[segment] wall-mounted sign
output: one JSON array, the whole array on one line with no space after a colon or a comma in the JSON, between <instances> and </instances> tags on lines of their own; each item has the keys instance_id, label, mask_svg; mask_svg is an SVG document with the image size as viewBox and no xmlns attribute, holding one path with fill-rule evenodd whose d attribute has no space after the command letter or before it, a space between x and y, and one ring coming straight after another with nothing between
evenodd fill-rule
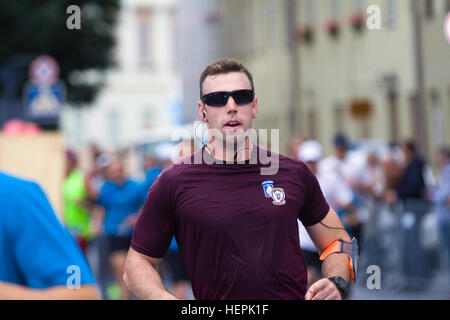
<instances>
[{"instance_id":1,"label":"wall-mounted sign","mask_svg":"<svg viewBox=\"0 0 450 320\"><path fill-rule=\"evenodd\" d=\"M55 59L47 55L41 55L31 62L29 70L29 76L30 82L26 84L24 92L24 101L27 117L32 120L38 122L52 122L57 121L65 100L65 85L59 78L59 66Z\"/></svg>"},{"instance_id":2,"label":"wall-mounted sign","mask_svg":"<svg viewBox=\"0 0 450 320\"><path fill-rule=\"evenodd\" d=\"M373 108L372 103L367 99L355 99L351 101L350 102L350 112L353 117L360 119L366 119L371 115Z\"/></svg>"}]
</instances>

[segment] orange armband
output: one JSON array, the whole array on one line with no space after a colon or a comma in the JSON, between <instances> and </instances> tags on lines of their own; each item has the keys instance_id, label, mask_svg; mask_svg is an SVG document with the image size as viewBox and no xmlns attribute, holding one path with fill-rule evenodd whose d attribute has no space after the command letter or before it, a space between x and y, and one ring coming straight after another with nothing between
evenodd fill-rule
<instances>
[{"instance_id":1,"label":"orange armband","mask_svg":"<svg viewBox=\"0 0 450 320\"><path fill-rule=\"evenodd\" d=\"M351 242L349 242L342 240L337 240L332 243L328 248L324 250L320 257L320 260L323 260L330 255L334 253L346 253L349 257L349 266L351 278L351 282L355 282L356 275L357 271L358 253L358 243L356 239L357 238L353 238Z\"/></svg>"}]
</instances>

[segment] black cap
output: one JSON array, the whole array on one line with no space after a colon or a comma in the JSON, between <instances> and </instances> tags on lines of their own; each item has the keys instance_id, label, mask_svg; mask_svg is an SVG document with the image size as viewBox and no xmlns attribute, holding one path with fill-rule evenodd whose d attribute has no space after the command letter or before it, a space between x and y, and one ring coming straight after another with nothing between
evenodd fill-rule
<instances>
[{"instance_id":1,"label":"black cap","mask_svg":"<svg viewBox=\"0 0 450 320\"><path fill-rule=\"evenodd\" d=\"M334 137L333 142L335 146L348 147L348 142L346 136L341 133L337 133Z\"/></svg>"}]
</instances>

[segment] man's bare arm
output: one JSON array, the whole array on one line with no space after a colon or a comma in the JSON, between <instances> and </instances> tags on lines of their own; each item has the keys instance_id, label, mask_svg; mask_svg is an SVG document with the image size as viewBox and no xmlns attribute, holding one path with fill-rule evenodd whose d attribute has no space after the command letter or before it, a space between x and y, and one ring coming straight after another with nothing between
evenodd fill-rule
<instances>
[{"instance_id":1,"label":"man's bare arm","mask_svg":"<svg viewBox=\"0 0 450 320\"><path fill-rule=\"evenodd\" d=\"M95 300L100 299L96 286L90 285L83 285L78 289L70 289L64 286L56 286L45 289L33 289L12 283L0 282L0 300L91 300L91 299Z\"/></svg>"},{"instance_id":2,"label":"man's bare arm","mask_svg":"<svg viewBox=\"0 0 450 320\"><path fill-rule=\"evenodd\" d=\"M339 218L333 209L330 210L326 217L320 223L306 228L311 238L315 244L320 254L330 246L334 241L338 240L351 241L351 238L345 230ZM345 254L331 254L323 261L322 268L322 272L325 277L340 276L349 282L350 278L350 274L348 266L348 256Z\"/></svg>"},{"instance_id":3,"label":"man's bare arm","mask_svg":"<svg viewBox=\"0 0 450 320\"><path fill-rule=\"evenodd\" d=\"M166 290L156 269L162 259L152 258L139 253L131 248L130 247L125 264L124 281L132 293L138 298L144 300L177 300L176 297Z\"/></svg>"},{"instance_id":4,"label":"man's bare arm","mask_svg":"<svg viewBox=\"0 0 450 320\"><path fill-rule=\"evenodd\" d=\"M348 282L350 281L349 258L347 254L331 254L323 261L322 268L322 273L324 278L312 285L308 291L305 297L307 300L308 298L315 299L340 298L340 294L335 285L327 279L329 277L340 276ZM334 210L330 208L330 210L325 218L319 223L306 228L312 240L315 244L320 254L330 246L335 240L340 240L351 241L350 237L344 228L339 218Z\"/></svg>"}]
</instances>

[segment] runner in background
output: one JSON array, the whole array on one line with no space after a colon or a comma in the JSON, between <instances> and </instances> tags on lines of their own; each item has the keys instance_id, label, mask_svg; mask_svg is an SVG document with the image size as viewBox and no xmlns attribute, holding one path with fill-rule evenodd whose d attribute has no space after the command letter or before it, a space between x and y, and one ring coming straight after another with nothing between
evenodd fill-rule
<instances>
[{"instance_id":1,"label":"runner in background","mask_svg":"<svg viewBox=\"0 0 450 320\"><path fill-rule=\"evenodd\" d=\"M185 300L189 298L192 295L191 290L190 280L175 237L173 237L168 250L161 264L162 279L168 286L175 297ZM176 162L191 155L195 150L194 140L185 140L187 141L182 141L175 146L177 150L175 159L173 159ZM163 164L163 170L169 167L173 164L172 160L172 156L173 146L162 145L161 147L156 149L156 156Z\"/></svg>"},{"instance_id":2,"label":"runner in background","mask_svg":"<svg viewBox=\"0 0 450 320\"><path fill-rule=\"evenodd\" d=\"M83 174L77 166L77 156L72 150L66 150L66 178L63 187L64 209L63 214L63 218L69 230L75 238L82 251L86 254L87 247L94 235L94 229L92 223L92 219L88 207L89 206L87 193L85 187Z\"/></svg>"},{"instance_id":3,"label":"runner in background","mask_svg":"<svg viewBox=\"0 0 450 320\"><path fill-rule=\"evenodd\" d=\"M144 203L146 194L142 190L142 185L135 181L127 177L122 157L118 154L110 157L105 170L105 176L106 180L98 190L93 182L93 177L95 173L91 172L86 179L86 186L89 196L104 208L103 231L106 235L108 250L108 260L114 274L115 279L120 288L120 295L121 299L131 299L131 295L123 281L123 269L127 251L130 245L132 232L141 207Z\"/></svg>"},{"instance_id":4,"label":"runner in background","mask_svg":"<svg viewBox=\"0 0 450 320\"><path fill-rule=\"evenodd\" d=\"M98 299L99 297L94 277L86 258L69 232L61 224L51 206L45 194L38 184L20 179L0 171L0 200L2 204L0 216L0 299Z\"/></svg>"},{"instance_id":5,"label":"runner in background","mask_svg":"<svg viewBox=\"0 0 450 320\"><path fill-rule=\"evenodd\" d=\"M147 193L151 186L151 185L156 178L162 171L162 165L159 163L154 155L147 155L144 160L145 181L144 182L143 186L144 188L144 192Z\"/></svg>"}]
</instances>

